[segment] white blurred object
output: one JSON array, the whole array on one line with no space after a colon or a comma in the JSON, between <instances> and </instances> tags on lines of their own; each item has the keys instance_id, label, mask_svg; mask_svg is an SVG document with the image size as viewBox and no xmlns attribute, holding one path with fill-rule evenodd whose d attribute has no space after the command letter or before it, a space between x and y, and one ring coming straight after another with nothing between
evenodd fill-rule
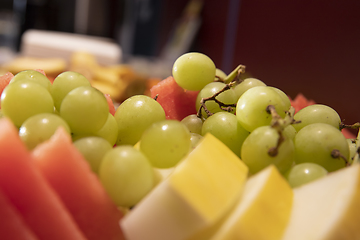
<instances>
[{"instance_id":1,"label":"white blurred object","mask_svg":"<svg viewBox=\"0 0 360 240\"><path fill-rule=\"evenodd\" d=\"M28 30L23 34L21 44L21 55L31 57L54 57L63 58L66 60L70 60L71 55L75 52L82 51L90 53L94 55L99 64L104 65L111 65L120 63L122 59L122 51L119 45L110 39L70 33L38 30Z\"/></svg>"}]
</instances>

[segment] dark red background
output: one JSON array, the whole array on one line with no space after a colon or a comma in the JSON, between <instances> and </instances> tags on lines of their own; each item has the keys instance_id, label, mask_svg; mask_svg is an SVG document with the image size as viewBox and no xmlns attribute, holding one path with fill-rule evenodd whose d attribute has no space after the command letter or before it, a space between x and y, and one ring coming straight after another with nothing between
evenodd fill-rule
<instances>
[{"instance_id":1,"label":"dark red background","mask_svg":"<svg viewBox=\"0 0 360 240\"><path fill-rule=\"evenodd\" d=\"M249 73L271 85L279 88L286 92L290 97L294 97L300 92L319 103L327 104L337 110L343 120L347 123L360 122L359 95L360 79L359 75L360 65L360 0L321 0L317 1L305 0L290 1L286 0L244 0L240 1L237 18L229 20L237 24L237 28L233 30L235 41L232 58L224 60L226 36L226 26L228 22L229 6L235 2L231 0L211 1L207 0L204 4L202 15L202 26L199 32L194 49L205 53L212 58L218 67L228 71L240 64L246 65ZM166 39L166 34L172 26L172 19L178 18L187 1L182 1L164 1L164 17L170 21L162 21L161 39Z\"/></svg>"}]
</instances>

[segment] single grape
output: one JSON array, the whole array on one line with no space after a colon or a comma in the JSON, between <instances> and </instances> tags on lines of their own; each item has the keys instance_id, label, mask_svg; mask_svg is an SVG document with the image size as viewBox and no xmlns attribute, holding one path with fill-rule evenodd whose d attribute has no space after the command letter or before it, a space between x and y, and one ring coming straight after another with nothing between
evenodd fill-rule
<instances>
[{"instance_id":1,"label":"single grape","mask_svg":"<svg viewBox=\"0 0 360 240\"><path fill-rule=\"evenodd\" d=\"M274 90L279 94L286 106L285 105L285 109L289 110L291 106L291 102L289 97L284 93L286 92L284 92L278 88L270 86L268 87Z\"/></svg>"},{"instance_id":2,"label":"single grape","mask_svg":"<svg viewBox=\"0 0 360 240\"><path fill-rule=\"evenodd\" d=\"M210 133L217 138L227 146L239 157L241 156L241 148L244 141L250 133L246 130L239 124L235 115L231 113L225 112L218 112L207 118L204 122L202 129L202 133L203 137L206 133Z\"/></svg>"},{"instance_id":3,"label":"single grape","mask_svg":"<svg viewBox=\"0 0 360 240\"><path fill-rule=\"evenodd\" d=\"M283 134L287 136L289 138L293 140L294 140L296 133L297 133L293 125L289 125L285 127L283 131Z\"/></svg>"},{"instance_id":4,"label":"single grape","mask_svg":"<svg viewBox=\"0 0 360 240\"><path fill-rule=\"evenodd\" d=\"M94 133L100 130L108 119L109 107L106 99L103 93L96 89L90 86L83 86L74 89L69 92L65 97L62 102L60 110L60 115L69 125L73 133L78 134Z\"/></svg>"},{"instance_id":5,"label":"single grape","mask_svg":"<svg viewBox=\"0 0 360 240\"><path fill-rule=\"evenodd\" d=\"M196 114L192 114L188 116L181 120L182 123L188 128L191 133L194 133L201 134L201 131L203 123L202 119L198 118Z\"/></svg>"},{"instance_id":6,"label":"single grape","mask_svg":"<svg viewBox=\"0 0 360 240\"><path fill-rule=\"evenodd\" d=\"M136 95L127 99L120 105L116 111L114 116L116 121L118 125L118 136L116 144L119 145L124 145L128 144L133 145L137 143L140 139L144 131L152 124L159 121L165 120L165 113L161 105L156 101L150 97L143 95Z\"/></svg>"},{"instance_id":7,"label":"single grape","mask_svg":"<svg viewBox=\"0 0 360 240\"><path fill-rule=\"evenodd\" d=\"M294 119L301 122L293 125L296 130L297 131L298 131L305 126L310 124L313 123L326 123L331 125L334 127L339 129L339 128L341 121L340 117L336 111L332 108L328 106L321 104L313 104L315 105L310 105L305 107L300 110L294 115Z\"/></svg>"},{"instance_id":8,"label":"single grape","mask_svg":"<svg viewBox=\"0 0 360 240\"><path fill-rule=\"evenodd\" d=\"M328 172L325 168L317 164L313 163L303 163L295 165L287 172L286 177L289 183L292 188L295 188L326 176Z\"/></svg>"},{"instance_id":9,"label":"single grape","mask_svg":"<svg viewBox=\"0 0 360 240\"><path fill-rule=\"evenodd\" d=\"M198 144L203 137L202 135L195 133L190 133L191 149L194 149Z\"/></svg>"},{"instance_id":10,"label":"single grape","mask_svg":"<svg viewBox=\"0 0 360 240\"><path fill-rule=\"evenodd\" d=\"M126 207L131 207L135 205L147 194L151 191L155 184L155 178L153 169L145 155L131 146L117 146L106 153L100 165L99 173L99 177L105 189L117 206Z\"/></svg>"},{"instance_id":11,"label":"single grape","mask_svg":"<svg viewBox=\"0 0 360 240\"><path fill-rule=\"evenodd\" d=\"M54 103L51 95L48 90L41 85L34 81L24 80L20 81L16 81L6 86L1 96L1 107L3 115L11 119L14 124L18 127L22 125L25 120L32 116L42 113L54 113Z\"/></svg>"},{"instance_id":12,"label":"single grape","mask_svg":"<svg viewBox=\"0 0 360 240\"><path fill-rule=\"evenodd\" d=\"M51 138L51 137L56 131L59 127L63 127L70 135L70 128L66 122L59 116L55 114L51 113L42 113L30 117L26 120L24 122L21 126L19 130L19 135L23 142L24 142L28 149L32 150L34 148L39 144Z\"/></svg>"},{"instance_id":13,"label":"single grape","mask_svg":"<svg viewBox=\"0 0 360 240\"><path fill-rule=\"evenodd\" d=\"M207 98L212 96L217 93L221 90L226 86L226 84L221 82L212 82L205 86L199 93L196 100L196 106L197 112L202 104L200 102L202 98ZM216 98L216 99L225 104L236 104L237 100L234 90L230 88L230 89L227 90L219 94ZM219 106L219 104L212 100L211 101L207 101L205 104L208 110L212 113L223 111ZM202 115L203 117L207 117L207 115L203 108L202 110ZM233 108L233 112L235 112L235 108Z\"/></svg>"},{"instance_id":14,"label":"single grape","mask_svg":"<svg viewBox=\"0 0 360 240\"><path fill-rule=\"evenodd\" d=\"M45 88L51 93L52 84L51 83L47 77L41 73L35 70L25 70L18 73L11 79L10 83L12 83L21 80L28 80L33 81L41 85Z\"/></svg>"},{"instance_id":15,"label":"single grape","mask_svg":"<svg viewBox=\"0 0 360 240\"><path fill-rule=\"evenodd\" d=\"M272 104L281 118L285 117L286 113L289 109L287 102L285 102L282 96L275 90L271 87L265 86L257 86L249 89L241 95L237 102L236 113L237 118L240 123L246 130L250 132L261 126L270 125L272 119L271 114L267 111L267 107Z\"/></svg>"},{"instance_id":16,"label":"single grape","mask_svg":"<svg viewBox=\"0 0 360 240\"><path fill-rule=\"evenodd\" d=\"M209 57L201 53L191 52L181 55L175 62L172 69L172 74L174 78L178 85L185 89L194 91L198 91L202 89L207 84L214 81L215 77L216 68L214 63Z\"/></svg>"},{"instance_id":17,"label":"single grape","mask_svg":"<svg viewBox=\"0 0 360 240\"><path fill-rule=\"evenodd\" d=\"M112 149L112 145L106 140L103 138L95 136L91 136L89 137L85 137L77 140L73 143L76 148L80 151L89 164L93 172L97 174L99 173L100 163L101 165L102 160L106 153Z\"/></svg>"},{"instance_id":18,"label":"single grape","mask_svg":"<svg viewBox=\"0 0 360 240\"><path fill-rule=\"evenodd\" d=\"M245 79L234 87L234 91L238 99L245 91L246 91L251 88L257 86L266 86L266 84L262 81L258 79L254 78L247 78Z\"/></svg>"},{"instance_id":19,"label":"single grape","mask_svg":"<svg viewBox=\"0 0 360 240\"><path fill-rule=\"evenodd\" d=\"M91 86L91 85L88 79L81 74L76 72L71 71L67 71L58 75L54 80L52 86L52 91L51 91L56 109L57 109L59 112L62 101L67 94L72 90L78 87L83 86Z\"/></svg>"},{"instance_id":20,"label":"single grape","mask_svg":"<svg viewBox=\"0 0 360 240\"><path fill-rule=\"evenodd\" d=\"M274 164L278 169L281 173L285 173L293 165L295 157L295 150L293 141L284 134L284 140L279 146L277 155L273 156L269 156L269 150L277 146L277 144L279 137L279 133L275 129L270 126L261 126L252 131L248 137L244 140L241 150L241 159L249 168L249 173L254 174L260 171L269 165Z\"/></svg>"},{"instance_id":21,"label":"single grape","mask_svg":"<svg viewBox=\"0 0 360 240\"><path fill-rule=\"evenodd\" d=\"M157 122L153 124L145 131L141 137L140 144L140 150L146 155L153 167L160 168L168 168L173 167L184 157L188 154L191 148L190 133L188 129L181 122L174 120L162 120L164 121Z\"/></svg>"},{"instance_id":22,"label":"single grape","mask_svg":"<svg viewBox=\"0 0 360 240\"><path fill-rule=\"evenodd\" d=\"M349 156L350 162L353 162L353 160L357 152L356 141L355 139L347 139L347 140L349 147Z\"/></svg>"},{"instance_id":23,"label":"single grape","mask_svg":"<svg viewBox=\"0 0 360 240\"><path fill-rule=\"evenodd\" d=\"M339 151L345 158L347 160L349 160L349 146L346 139L340 130L328 124L324 123L314 123L306 126L301 129L296 135L294 141L296 156L295 161L297 164L307 162L317 163L323 167L329 172L337 170L346 166L346 161L340 157L333 157L331 153L335 150Z\"/></svg>"}]
</instances>

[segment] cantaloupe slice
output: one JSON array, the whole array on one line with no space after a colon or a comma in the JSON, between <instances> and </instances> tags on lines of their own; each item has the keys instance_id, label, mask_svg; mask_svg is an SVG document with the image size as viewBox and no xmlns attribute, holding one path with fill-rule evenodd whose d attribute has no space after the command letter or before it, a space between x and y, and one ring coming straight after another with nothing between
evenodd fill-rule
<instances>
[{"instance_id":1,"label":"cantaloupe slice","mask_svg":"<svg viewBox=\"0 0 360 240\"><path fill-rule=\"evenodd\" d=\"M85 238L75 222L57 195L34 164L30 153L19 137L17 129L10 120L3 117L0 121L0 189L15 208L21 215L24 221L39 239L50 240L85 240Z\"/></svg>"},{"instance_id":2,"label":"cantaloupe slice","mask_svg":"<svg viewBox=\"0 0 360 240\"><path fill-rule=\"evenodd\" d=\"M38 239L35 235L23 220L21 216L8 200L4 194L0 190L0 217L1 221L0 228L0 238L8 240L36 240Z\"/></svg>"},{"instance_id":3,"label":"cantaloupe slice","mask_svg":"<svg viewBox=\"0 0 360 240\"><path fill-rule=\"evenodd\" d=\"M197 234L197 239L201 239L208 234L207 230L212 231L214 226L224 217L237 201L241 194L244 183L247 177L248 169L233 152L211 134L206 134L199 144L174 170L171 174L155 187L155 189L147 196L132 210L120 222L127 240L178 240L187 239Z\"/></svg>"},{"instance_id":4,"label":"cantaloupe slice","mask_svg":"<svg viewBox=\"0 0 360 240\"><path fill-rule=\"evenodd\" d=\"M294 202L291 217L283 238L285 240L349 240L360 239L360 229L359 225L360 219L360 165L358 164L345 168L329 174L325 177L315 181L294 189Z\"/></svg>"},{"instance_id":5,"label":"cantaloupe slice","mask_svg":"<svg viewBox=\"0 0 360 240\"><path fill-rule=\"evenodd\" d=\"M285 178L280 174L275 166L271 165L250 178L245 185L243 195L235 208L216 234L210 240L232 240L236 239L257 240L276 240L281 238L289 220L293 199L293 193L291 188Z\"/></svg>"},{"instance_id":6,"label":"cantaloupe slice","mask_svg":"<svg viewBox=\"0 0 360 240\"><path fill-rule=\"evenodd\" d=\"M46 179L59 196L85 235L90 240L118 240L123 239L123 235L119 225L119 222L123 215L117 208L108 195L97 177L92 171L88 163L72 143L70 135L62 128L59 128L51 138L50 140L39 145L33 150L32 154L35 164Z\"/></svg>"}]
</instances>

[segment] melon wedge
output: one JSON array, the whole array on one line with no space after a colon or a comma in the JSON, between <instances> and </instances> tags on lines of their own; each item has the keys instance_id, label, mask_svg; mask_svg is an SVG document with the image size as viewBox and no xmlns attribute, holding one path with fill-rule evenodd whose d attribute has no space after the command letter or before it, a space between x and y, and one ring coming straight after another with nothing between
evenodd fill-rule
<instances>
[{"instance_id":1,"label":"melon wedge","mask_svg":"<svg viewBox=\"0 0 360 240\"><path fill-rule=\"evenodd\" d=\"M280 174L275 166L271 165L250 178L245 185L244 191L242 196L236 207L232 211L231 215L227 219L222 225L218 232L210 240L231 240L235 239L258 240L272 240L281 239L288 222L292 207L293 197L293 193L291 188L283 176Z\"/></svg>"},{"instance_id":2,"label":"melon wedge","mask_svg":"<svg viewBox=\"0 0 360 240\"><path fill-rule=\"evenodd\" d=\"M49 140L39 145L33 150L32 154L35 164L45 178L56 192L88 240L117 240L124 239L119 224L119 222L123 215L118 209L107 194L97 176L92 171L88 163L72 143L70 135L66 132L64 128L59 128Z\"/></svg>"},{"instance_id":3,"label":"melon wedge","mask_svg":"<svg viewBox=\"0 0 360 240\"><path fill-rule=\"evenodd\" d=\"M360 229L359 225L360 219L360 165L358 164L345 168L329 174L325 177L315 181L294 189L294 202L292 212L289 223L284 235L283 240L338 240L347 240L360 239Z\"/></svg>"},{"instance_id":4,"label":"melon wedge","mask_svg":"<svg viewBox=\"0 0 360 240\"><path fill-rule=\"evenodd\" d=\"M174 170L171 174L155 187L155 189L148 195L132 210L121 220L121 225L127 240L179 240L188 239L196 234L198 239L201 239L208 234L236 203L240 196L248 173L248 169L233 152L211 134L206 134L199 144ZM197 235L201 232L203 235Z\"/></svg>"},{"instance_id":5,"label":"melon wedge","mask_svg":"<svg viewBox=\"0 0 360 240\"><path fill-rule=\"evenodd\" d=\"M0 189L15 208L20 213L26 224L39 239L50 240L84 240L85 238L75 222L57 195L34 164L30 153L19 137L18 131L11 121L7 118L0 119Z\"/></svg>"},{"instance_id":6,"label":"melon wedge","mask_svg":"<svg viewBox=\"0 0 360 240\"><path fill-rule=\"evenodd\" d=\"M0 226L0 233L1 239L18 240L36 240L38 239L28 226L26 225L21 216L15 208L11 204L3 193L0 190L0 219L2 220Z\"/></svg>"}]
</instances>

